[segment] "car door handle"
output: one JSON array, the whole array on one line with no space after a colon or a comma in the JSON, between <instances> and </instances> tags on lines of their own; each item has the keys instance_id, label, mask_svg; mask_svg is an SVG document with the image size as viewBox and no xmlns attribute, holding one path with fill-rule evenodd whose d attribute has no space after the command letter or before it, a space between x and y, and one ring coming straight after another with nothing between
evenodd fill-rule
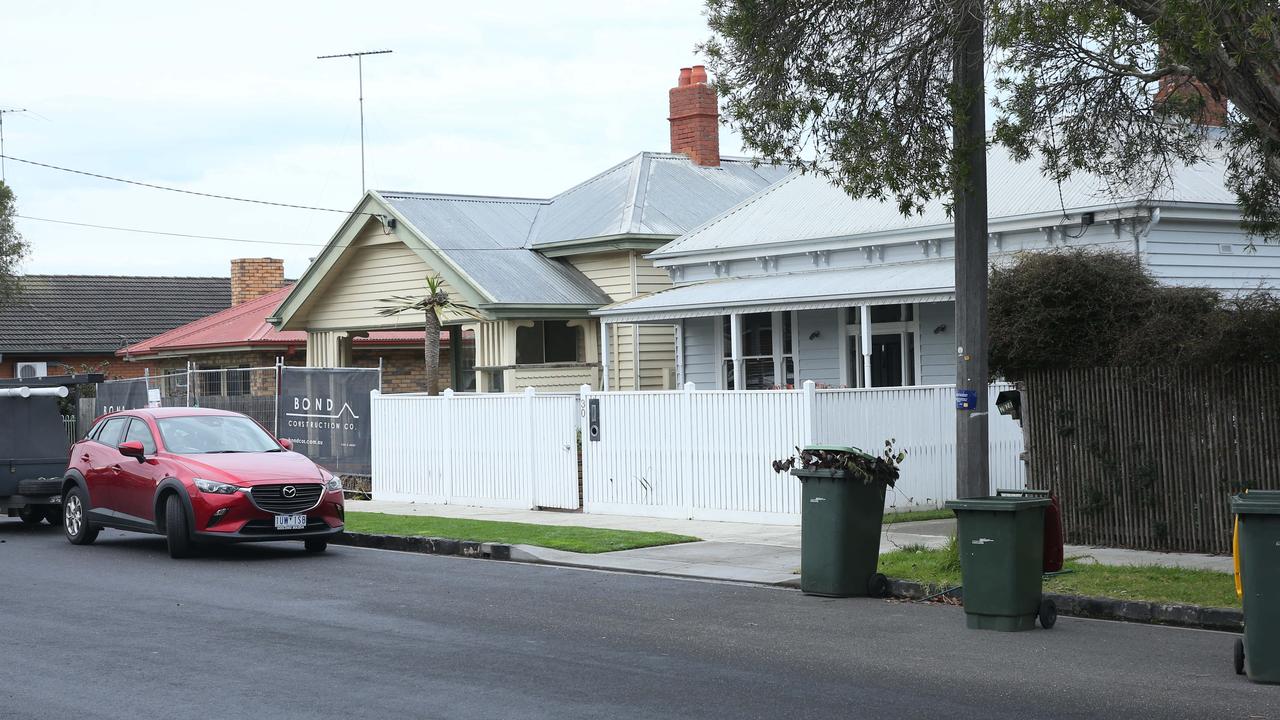
<instances>
[{"instance_id":1,"label":"car door handle","mask_svg":"<svg viewBox=\"0 0 1280 720\"><path fill-rule=\"evenodd\" d=\"M89 462L91 458L89 454L83 454L80 459L83 462Z\"/></svg>"}]
</instances>

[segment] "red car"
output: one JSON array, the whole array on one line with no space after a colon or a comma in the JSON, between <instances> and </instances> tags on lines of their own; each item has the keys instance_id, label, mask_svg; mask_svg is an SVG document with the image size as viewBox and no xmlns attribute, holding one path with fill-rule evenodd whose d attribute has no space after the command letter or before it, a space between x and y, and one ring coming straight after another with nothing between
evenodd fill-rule
<instances>
[{"instance_id":1,"label":"red car","mask_svg":"<svg viewBox=\"0 0 1280 720\"><path fill-rule=\"evenodd\" d=\"M288 441L279 441L252 419L238 413L200 408L158 408L119 412L101 417L84 439L74 445L62 488L64 527L68 541L79 546L94 542L102 526L165 535L171 557L189 557L197 543L303 540L307 551L320 553L344 525L344 503L341 480L290 448Z\"/></svg>"}]
</instances>

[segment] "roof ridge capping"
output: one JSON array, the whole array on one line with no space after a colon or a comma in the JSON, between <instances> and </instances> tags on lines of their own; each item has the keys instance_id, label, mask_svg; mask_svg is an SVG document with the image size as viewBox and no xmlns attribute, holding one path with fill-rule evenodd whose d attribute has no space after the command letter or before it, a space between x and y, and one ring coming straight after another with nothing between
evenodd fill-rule
<instances>
[{"instance_id":1,"label":"roof ridge capping","mask_svg":"<svg viewBox=\"0 0 1280 720\"><path fill-rule=\"evenodd\" d=\"M373 190L380 196L387 199L435 200L462 202L501 202L515 204L531 204L544 205L549 203L551 199L529 197L467 194L402 191Z\"/></svg>"}]
</instances>

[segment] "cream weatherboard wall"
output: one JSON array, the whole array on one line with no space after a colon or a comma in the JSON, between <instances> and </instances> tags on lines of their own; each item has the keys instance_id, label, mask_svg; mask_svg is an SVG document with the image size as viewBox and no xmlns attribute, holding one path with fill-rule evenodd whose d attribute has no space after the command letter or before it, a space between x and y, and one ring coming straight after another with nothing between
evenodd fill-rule
<instances>
[{"instance_id":1,"label":"cream weatherboard wall","mask_svg":"<svg viewBox=\"0 0 1280 720\"><path fill-rule=\"evenodd\" d=\"M608 360L609 388L621 390L659 390L674 388L675 348L673 327L660 325L638 326L627 324L614 324L609 327ZM568 257L569 261L616 302L667 289L672 285L667 272L656 267L638 251L614 251Z\"/></svg>"},{"instance_id":2,"label":"cream weatherboard wall","mask_svg":"<svg viewBox=\"0 0 1280 720\"><path fill-rule=\"evenodd\" d=\"M388 329L423 329L424 318L418 313L404 313L394 316L381 316L378 311L391 296L419 296L425 292L426 278L438 273L393 233L387 233L380 222L371 220L345 251L342 258L318 288L309 295L312 299L300 309L299 318L308 333L308 366L337 367L349 364L351 338L362 331ZM443 287L454 298L473 303L474 299L461 294L446 279Z\"/></svg>"}]
</instances>

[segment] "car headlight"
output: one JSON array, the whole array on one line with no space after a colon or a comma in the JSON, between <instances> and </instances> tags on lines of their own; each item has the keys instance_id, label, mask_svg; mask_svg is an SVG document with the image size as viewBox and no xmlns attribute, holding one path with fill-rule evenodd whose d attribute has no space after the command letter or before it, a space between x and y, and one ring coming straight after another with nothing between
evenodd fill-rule
<instances>
[{"instance_id":1,"label":"car headlight","mask_svg":"<svg viewBox=\"0 0 1280 720\"><path fill-rule=\"evenodd\" d=\"M326 485L327 491L332 492L341 491L343 487L341 478L335 475L329 478Z\"/></svg>"},{"instance_id":2,"label":"car headlight","mask_svg":"<svg viewBox=\"0 0 1280 720\"><path fill-rule=\"evenodd\" d=\"M201 492L215 494L222 494L226 495L233 494L240 489L238 486L226 483L199 478L194 478L194 483Z\"/></svg>"}]
</instances>

